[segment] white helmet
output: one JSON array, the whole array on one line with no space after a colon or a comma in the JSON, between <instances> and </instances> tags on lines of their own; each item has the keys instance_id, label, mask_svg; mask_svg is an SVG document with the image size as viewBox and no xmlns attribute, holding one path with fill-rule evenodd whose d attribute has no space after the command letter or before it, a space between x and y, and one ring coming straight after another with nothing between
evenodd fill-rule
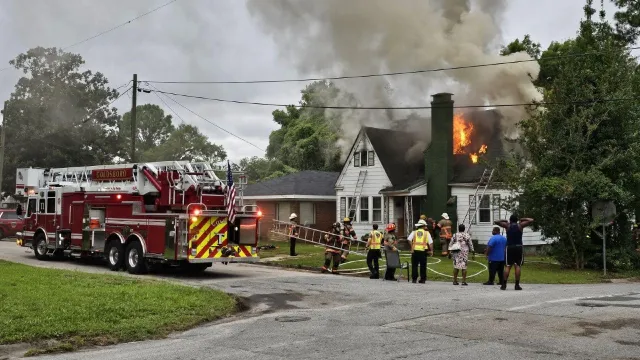
<instances>
[{"instance_id":1,"label":"white helmet","mask_svg":"<svg viewBox=\"0 0 640 360\"><path fill-rule=\"evenodd\" d=\"M444 213L440 216L446 220L449 220L449 215L446 213Z\"/></svg>"},{"instance_id":2,"label":"white helmet","mask_svg":"<svg viewBox=\"0 0 640 360\"><path fill-rule=\"evenodd\" d=\"M289 218L289 220L292 220L297 218L297 214L296 213L292 213Z\"/></svg>"},{"instance_id":3,"label":"white helmet","mask_svg":"<svg viewBox=\"0 0 640 360\"><path fill-rule=\"evenodd\" d=\"M422 220L419 220L417 224L414 225L417 227L423 226L427 226L427 225L426 221L421 219Z\"/></svg>"}]
</instances>

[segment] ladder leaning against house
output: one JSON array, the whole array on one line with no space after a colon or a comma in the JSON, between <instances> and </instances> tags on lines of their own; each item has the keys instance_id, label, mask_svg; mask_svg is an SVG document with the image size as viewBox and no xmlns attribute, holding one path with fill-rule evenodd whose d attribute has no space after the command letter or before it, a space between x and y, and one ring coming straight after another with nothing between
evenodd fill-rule
<instances>
[{"instance_id":1,"label":"ladder leaning against house","mask_svg":"<svg viewBox=\"0 0 640 360\"><path fill-rule=\"evenodd\" d=\"M406 196L405 199L405 231L407 236L411 233L414 226L415 225L414 220L413 210L412 197L410 196Z\"/></svg>"},{"instance_id":2,"label":"ladder leaning against house","mask_svg":"<svg viewBox=\"0 0 640 360\"><path fill-rule=\"evenodd\" d=\"M476 215L478 206L477 206L478 199L482 199L485 194L488 187L492 179L494 173L494 169L485 169L478 183L475 191L473 196L474 202L476 205L472 207L470 203L466 214L462 223L466 228L466 232L469 232L474 221L473 220ZM477 195L480 194L480 196Z\"/></svg>"},{"instance_id":3,"label":"ladder leaning against house","mask_svg":"<svg viewBox=\"0 0 640 360\"><path fill-rule=\"evenodd\" d=\"M360 201L360 196L362 192L367 174L367 170L361 170L358 177L354 191L354 193L347 212L346 216L353 220L352 211L354 215L355 215L359 205Z\"/></svg>"}]
</instances>

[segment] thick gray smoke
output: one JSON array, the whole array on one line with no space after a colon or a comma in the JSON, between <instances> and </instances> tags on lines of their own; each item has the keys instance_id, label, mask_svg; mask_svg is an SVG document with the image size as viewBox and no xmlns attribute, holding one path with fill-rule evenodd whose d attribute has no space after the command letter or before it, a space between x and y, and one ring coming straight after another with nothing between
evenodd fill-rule
<instances>
[{"instance_id":1,"label":"thick gray smoke","mask_svg":"<svg viewBox=\"0 0 640 360\"><path fill-rule=\"evenodd\" d=\"M299 71L304 74L347 75L416 70L531 59L525 52L504 57L498 56L499 47L502 42L500 24L507 0L281 0L246 0L250 12L274 38L283 56L294 61ZM539 67L535 61L513 64L419 74L336 81L338 87L355 94L361 106L430 106L430 95L439 92L452 92L457 105L528 103L542 98L530 80L538 77ZM409 115L408 111L354 111L332 110L338 112L344 136L339 143L344 150L349 148L361 125L392 127L392 121ZM515 124L528 115L523 107L499 107L503 120L502 128L506 136L513 137L517 135ZM426 143L430 140L429 127L425 122L420 131ZM429 116L429 110L422 110L416 114L423 118Z\"/></svg>"}]
</instances>

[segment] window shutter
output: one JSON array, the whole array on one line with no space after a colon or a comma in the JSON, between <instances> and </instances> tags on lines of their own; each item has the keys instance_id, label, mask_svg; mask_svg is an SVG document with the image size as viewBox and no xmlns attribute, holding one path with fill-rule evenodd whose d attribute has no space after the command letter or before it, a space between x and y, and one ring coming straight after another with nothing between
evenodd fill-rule
<instances>
[{"instance_id":1,"label":"window shutter","mask_svg":"<svg viewBox=\"0 0 640 360\"><path fill-rule=\"evenodd\" d=\"M476 224L477 213L476 208L476 199L474 195L469 195L469 209L472 210L471 213L473 215L470 220L470 223L474 225Z\"/></svg>"},{"instance_id":2,"label":"window shutter","mask_svg":"<svg viewBox=\"0 0 640 360\"><path fill-rule=\"evenodd\" d=\"M360 152L356 152L354 155L354 166L356 167L360 167Z\"/></svg>"},{"instance_id":3,"label":"window shutter","mask_svg":"<svg viewBox=\"0 0 640 360\"><path fill-rule=\"evenodd\" d=\"M500 194L493 194L492 207L493 205L493 221L496 221L501 219L501 203Z\"/></svg>"},{"instance_id":4,"label":"window shutter","mask_svg":"<svg viewBox=\"0 0 640 360\"><path fill-rule=\"evenodd\" d=\"M345 216L346 218L346 199L345 197L341 197L340 200L340 220L342 220Z\"/></svg>"},{"instance_id":5,"label":"window shutter","mask_svg":"<svg viewBox=\"0 0 640 360\"><path fill-rule=\"evenodd\" d=\"M373 151L369 151L368 154L368 166L374 166L374 153Z\"/></svg>"}]
</instances>

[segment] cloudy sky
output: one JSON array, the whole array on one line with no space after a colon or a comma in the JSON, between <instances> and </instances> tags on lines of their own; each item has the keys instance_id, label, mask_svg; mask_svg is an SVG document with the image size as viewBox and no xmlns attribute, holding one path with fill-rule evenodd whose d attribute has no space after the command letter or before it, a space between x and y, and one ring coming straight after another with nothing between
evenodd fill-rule
<instances>
[{"instance_id":1,"label":"cloudy sky","mask_svg":"<svg viewBox=\"0 0 640 360\"><path fill-rule=\"evenodd\" d=\"M127 83L135 72L140 80L170 80L187 81L210 80L245 80L291 78L336 74L298 71L291 56L276 45L272 37L250 14L243 0L179 0L165 7L107 34L68 49L83 56L88 69L103 72L114 87ZM52 46L65 47L120 24L163 4L169 0L117 0L103 1L81 0L1 0L0 5L0 68L8 67L8 61L29 48L37 46ZM223 145L233 161L246 156L261 155L268 144L269 133L276 128L270 116L274 108L246 105L216 103L210 101L176 98L181 103L220 127L251 142L254 147L226 133L169 101L169 105L188 123L196 125L216 143ZM504 43L528 33L545 46L553 40L561 40L574 36L582 12L583 0L507 0L508 7L500 24ZM285 83L281 84L216 85L156 84L159 89L178 93L247 101L278 103L298 103L302 83ZM14 68L0 72L0 100L8 98L20 74ZM138 103L155 103L172 112L153 94L139 94ZM124 96L114 104L122 114L130 109L131 97ZM611 14L613 7L606 5Z\"/></svg>"}]
</instances>

